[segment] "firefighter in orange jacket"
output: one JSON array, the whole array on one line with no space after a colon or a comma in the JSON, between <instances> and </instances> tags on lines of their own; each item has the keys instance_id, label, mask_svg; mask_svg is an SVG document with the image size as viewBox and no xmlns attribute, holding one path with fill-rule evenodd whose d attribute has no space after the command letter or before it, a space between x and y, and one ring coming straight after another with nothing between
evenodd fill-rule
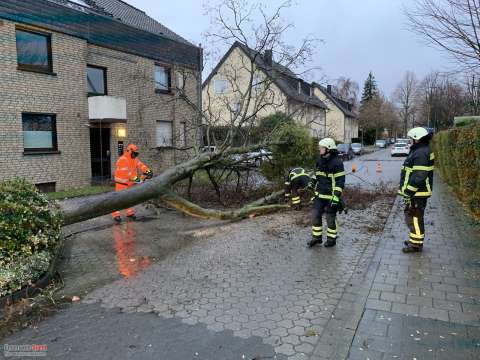
<instances>
[{"instance_id":1,"label":"firefighter in orange jacket","mask_svg":"<svg viewBox=\"0 0 480 360\"><path fill-rule=\"evenodd\" d=\"M142 179L139 175L139 172L143 174L143 178L150 179L153 177L153 173L151 169L141 162L138 158L139 153L138 148L135 144L129 144L124 153L117 161L114 177L115 181L115 190L120 191L124 190L142 182ZM119 210L112 213L113 219L118 222L121 222L121 214ZM127 217L135 219L135 211L131 208L127 208Z\"/></svg>"}]
</instances>

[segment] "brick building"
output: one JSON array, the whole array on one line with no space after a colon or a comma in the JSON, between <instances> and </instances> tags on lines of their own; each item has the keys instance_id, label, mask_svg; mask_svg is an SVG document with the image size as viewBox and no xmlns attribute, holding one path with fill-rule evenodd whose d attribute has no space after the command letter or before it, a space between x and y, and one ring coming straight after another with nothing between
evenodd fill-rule
<instances>
[{"instance_id":1,"label":"brick building","mask_svg":"<svg viewBox=\"0 0 480 360\"><path fill-rule=\"evenodd\" d=\"M120 0L1 0L0 5L0 139L3 150L0 155L0 181L17 176L25 178L45 189L56 190L88 185L94 180L109 181L118 155L130 141L139 145L142 160L153 168L155 173L185 158L187 152L183 150L196 144L196 131L201 103L201 81L202 55L201 49L193 45L137 9Z\"/></svg>"}]
</instances>

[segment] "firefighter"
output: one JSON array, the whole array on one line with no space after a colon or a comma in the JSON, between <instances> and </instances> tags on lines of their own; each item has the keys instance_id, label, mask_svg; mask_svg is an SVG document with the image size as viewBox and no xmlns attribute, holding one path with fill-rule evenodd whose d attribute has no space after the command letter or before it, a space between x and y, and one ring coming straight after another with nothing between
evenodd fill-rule
<instances>
[{"instance_id":1,"label":"firefighter","mask_svg":"<svg viewBox=\"0 0 480 360\"><path fill-rule=\"evenodd\" d=\"M151 169L141 162L138 158L139 153L138 148L135 144L129 144L124 153L117 161L114 177L115 181L115 191L122 191L135 185L142 182L142 178L139 176L139 172L143 174L145 179L150 179L153 177L153 173ZM121 222L121 214L119 210L112 213L113 219L117 222ZM127 217L135 220L135 211L131 208L127 208Z\"/></svg>"},{"instance_id":2,"label":"firefighter","mask_svg":"<svg viewBox=\"0 0 480 360\"><path fill-rule=\"evenodd\" d=\"M315 191L314 206L312 220L312 239L306 244L310 247L322 243L322 216L326 212L327 228L327 240L324 247L332 247L336 245L337 235L336 215L340 203L340 199L345 183L345 174L343 162L338 155L337 148L334 140L330 138L324 138L319 142L320 152L320 156L317 161L314 181L315 183Z\"/></svg>"},{"instance_id":3,"label":"firefighter","mask_svg":"<svg viewBox=\"0 0 480 360\"><path fill-rule=\"evenodd\" d=\"M430 144L432 134L422 127L417 127L410 130L407 135L413 142L410 148L410 153L406 159L402 167L400 185L398 193L404 198L405 206L405 220L410 232L409 236L409 240L404 242L404 246L402 250L405 253L420 252L423 248L423 241L425 237L424 224L424 213L428 198L432 195L434 162L434 154L431 149Z\"/></svg>"},{"instance_id":4,"label":"firefighter","mask_svg":"<svg viewBox=\"0 0 480 360\"><path fill-rule=\"evenodd\" d=\"M302 168L293 168L289 173L287 178L285 182L285 198L287 202L290 200L293 208L296 210L300 210L301 196L308 187L311 181L311 176Z\"/></svg>"}]
</instances>

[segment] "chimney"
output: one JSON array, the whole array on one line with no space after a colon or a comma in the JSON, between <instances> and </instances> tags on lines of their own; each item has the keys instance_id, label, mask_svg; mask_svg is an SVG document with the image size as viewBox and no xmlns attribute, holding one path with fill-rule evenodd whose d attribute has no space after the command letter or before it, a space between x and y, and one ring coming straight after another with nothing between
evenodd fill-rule
<instances>
[{"instance_id":1,"label":"chimney","mask_svg":"<svg viewBox=\"0 0 480 360\"><path fill-rule=\"evenodd\" d=\"M265 50L264 53L264 59L265 63L269 66L272 66L273 64L273 53L271 49L269 50Z\"/></svg>"},{"instance_id":2,"label":"chimney","mask_svg":"<svg viewBox=\"0 0 480 360\"><path fill-rule=\"evenodd\" d=\"M302 86L301 81L298 81L298 94L301 94L302 92Z\"/></svg>"},{"instance_id":3,"label":"chimney","mask_svg":"<svg viewBox=\"0 0 480 360\"><path fill-rule=\"evenodd\" d=\"M310 97L312 97L314 92L313 90L313 86L311 85L309 89L310 90L309 93Z\"/></svg>"},{"instance_id":4,"label":"chimney","mask_svg":"<svg viewBox=\"0 0 480 360\"><path fill-rule=\"evenodd\" d=\"M332 85L327 85L327 92L328 94L332 94Z\"/></svg>"}]
</instances>

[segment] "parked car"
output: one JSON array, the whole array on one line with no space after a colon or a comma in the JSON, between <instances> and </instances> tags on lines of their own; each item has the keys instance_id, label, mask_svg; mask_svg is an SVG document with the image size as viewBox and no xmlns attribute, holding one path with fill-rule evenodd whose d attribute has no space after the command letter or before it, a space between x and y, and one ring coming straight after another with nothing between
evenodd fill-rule
<instances>
[{"instance_id":1,"label":"parked car","mask_svg":"<svg viewBox=\"0 0 480 360\"><path fill-rule=\"evenodd\" d=\"M400 143L399 144L398 142L394 144L391 149L391 155L392 157L397 156L408 156L410 152L410 148L409 144L406 144L402 142Z\"/></svg>"},{"instance_id":2,"label":"parked car","mask_svg":"<svg viewBox=\"0 0 480 360\"><path fill-rule=\"evenodd\" d=\"M232 155L232 159L237 162L242 162L251 165L259 167L264 161L273 159L272 158L272 152L267 149L261 149L257 151L241 154Z\"/></svg>"},{"instance_id":3,"label":"parked car","mask_svg":"<svg viewBox=\"0 0 480 360\"><path fill-rule=\"evenodd\" d=\"M350 145L351 144L347 144L343 143L337 145L337 150L339 155L344 161L352 159L354 155L354 153Z\"/></svg>"},{"instance_id":4,"label":"parked car","mask_svg":"<svg viewBox=\"0 0 480 360\"><path fill-rule=\"evenodd\" d=\"M376 140L375 145L376 146L380 148L386 148L387 144L386 140Z\"/></svg>"},{"instance_id":5,"label":"parked car","mask_svg":"<svg viewBox=\"0 0 480 360\"><path fill-rule=\"evenodd\" d=\"M355 155L361 155L363 151L362 145L359 143L352 143L351 146L352 150Z\"/></svg>"},{"instance_id":6,"label":"parked car","mask_svg":"<svg viewBox=\"0 0 480 360\"><path fill-rule=\"evenodd\" d=\"M201 150L203 151L201 152L215 152L216 150L216 146L203 146Z\"/></svg>"},{"instance_id":7,"label":"parked car","mask_svg":"<svg viewBox=\"0 0 480 360\"><path fill-rule=\"evenodd\" d=\"M396 141L396 143L401 143L410 144L410 139L406 138L398 138Z\"/></svg>"}]
</instances>

